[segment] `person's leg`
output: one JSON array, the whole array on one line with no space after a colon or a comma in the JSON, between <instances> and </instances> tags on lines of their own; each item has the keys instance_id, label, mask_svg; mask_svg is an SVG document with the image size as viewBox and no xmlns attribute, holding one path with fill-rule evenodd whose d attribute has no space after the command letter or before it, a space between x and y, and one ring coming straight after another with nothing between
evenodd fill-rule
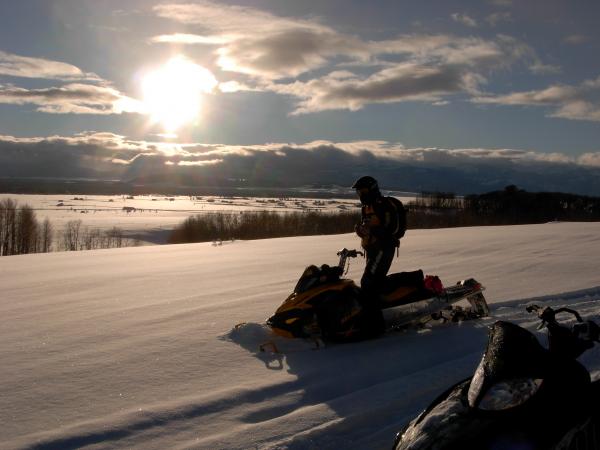
<instances>
[{"instance_id":1,"label":"person's leg","mask_svg":"<svg viewBox=\"0 0 600 450\"><path fill-rule=\"evenodd\" d=\"M363 307L363 328L366 337L372 337L380 334L385 331L385 325L379 303L379 293L384 285L387 273L393 260L394 252L394 248L390 249L377 249L367 253L367 261L364 273L361 279L361 303Z\"/></svg>"},{"instance_id":2,"label":"person's leg","mask_svg":"<svg viewBox=\"0 0 600 450\"><path fill-rule=\"evenodd\" d=\"M371 301L376 301L377 296L384 285L386 276L388 272L394 257L395 249L391 247L389 248L379 248L371 250L367 252L367 260L365 269L361 281L361 288L365 297Z\"/></svg>"}]
</instances>

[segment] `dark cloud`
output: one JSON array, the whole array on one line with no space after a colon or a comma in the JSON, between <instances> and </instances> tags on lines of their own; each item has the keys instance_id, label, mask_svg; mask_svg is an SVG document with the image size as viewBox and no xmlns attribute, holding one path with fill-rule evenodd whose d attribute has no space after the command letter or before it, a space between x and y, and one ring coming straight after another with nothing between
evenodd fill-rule
<instances>
[{"instance_id":1,"label":"dark cloud","mask_svg":"<svg viewBox=\"0 0 600 450\"><path fill-rule=\"evenodd\" d=\"M412 191L441 190L462 193L483 192L514 184L531 191L558 191L600 195L600 152L587 154L575 159L559 154L548 154L512 149L462 149L406 148L399 144L377 141L343 143L315 142L302 145L276 144L248 146L154 143L132 141L110 133L90 133L71 137L27 138L0 137L0 177L28 177L118 179L122 181L147 184L162 183L191 186L224 186L234 184L255 187L296 187L309 184L333 184L348 186L361 175L370 174L378 178L384 188Z\"/></svg>"}]
</instances>

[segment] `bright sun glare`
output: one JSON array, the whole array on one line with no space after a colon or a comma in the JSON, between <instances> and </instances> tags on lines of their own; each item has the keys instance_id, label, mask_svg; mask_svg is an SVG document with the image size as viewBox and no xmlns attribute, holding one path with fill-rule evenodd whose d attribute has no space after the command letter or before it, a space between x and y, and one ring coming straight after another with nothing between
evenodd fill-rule
<instances>
[{"instance_id":1,"label":"bright sun glare","mask_svg":"<svg viewBox=\"0 0 600 450\"><path fill-rule=\"evenodd\" d=\"M173 58L160 68L147 74L143 79L142 86L145 106L151 116L153 122L161 124L166 132L172 133L182 126L192 122L197 119L199 113L202 94L210 92L216 87L217 81L211 72L182 56L178 56Z\"/></svg>"}]
</instances>

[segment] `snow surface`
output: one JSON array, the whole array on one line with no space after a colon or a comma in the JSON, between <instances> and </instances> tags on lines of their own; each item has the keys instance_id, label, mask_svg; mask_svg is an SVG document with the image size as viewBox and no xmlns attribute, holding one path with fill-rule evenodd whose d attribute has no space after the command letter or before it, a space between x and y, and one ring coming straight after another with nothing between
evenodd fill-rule
<instances>
[{"instance_id":1,"label":"snow surface","mask_svg":"<svg viewBox=\"0 0 600 450\"><path fill-rule=\"evenodd\" d=\"M471 276L484 283L493 316L482 320L395 333L376 340L311 350L306 342L291 342L285 355L257 351L266 335L261 324L289 293L306 264L336 263L335 251L343 247L354 248L358 241L353 234L229 242L220 246L194 244L0 257L0 448L7 449L131 448L136 449L230 449L275 448L298 449L389 449L397 431L449 385L469 375L476 367L486 341L487 326L499 319L515 321L533 331L538 322L523 309L529 302L576 307L584 317L600 319L600 223L553 223L540 225L409 231L391 271L422 269L449 284ZM581 357L596 379L600 374L600 350L594 349ZM359 279L365 261L354 260L348 276ZM238 322L250 322L239 329L232 329Z\"/></svg>"},{"instance_id":2,"label":"snow surface","mask_svg":"<svg viewBox=\"0 0 600 450\"><path fill-rule=\"evenodd\" d=\"M169 232L190 216L198 214L227 213L246 211L275 211L280 212L303 211L359 211L360 203L354 199L274 198L203 196L169 196L147 195L134 196L116 195L40 195L18 194L0 194L0 200L7 198L15 200L19 206L28 205L33 208L39 221L48 218L57 231L62 229L68 221L81 220L83 226L104 230L116 227L120 228L129 236L135 236L143 242L164 243ZM415 197L401 197L402 201L412 201Z\"/></svg>"}]
</instances>

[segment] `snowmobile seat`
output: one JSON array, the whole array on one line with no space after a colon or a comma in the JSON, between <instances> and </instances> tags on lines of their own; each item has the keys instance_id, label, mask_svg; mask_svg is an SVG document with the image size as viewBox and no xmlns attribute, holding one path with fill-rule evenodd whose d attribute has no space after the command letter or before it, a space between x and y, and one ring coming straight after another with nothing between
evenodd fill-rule
<instances>
[{"instance_id":1,"label":"snowmobile seat","mask_svg":"<svg viewBox=\"0 0 600 450\"><path fill-rule=\"evenodd\" d=\"M415 270L417 271L395 273L387 276L384 285L382 289L382 293L387 294L401 287L413 288L420 289L424 288L424 275L422 270Z\"/></svg>"},{"instance_id":2,"label":"snowmobile seat","mask_svg":"<svg viewBox=\"0 0 600 450\"><path fill-rule=\"evenodd\" d=\"M424 283L424 275L422 270L415 270L417 271L395 273L387 276L385 284L381 291L381 301L385 304L405 304L431 297L432 293L425 288Z\"/></svg>"}]
</instances>

